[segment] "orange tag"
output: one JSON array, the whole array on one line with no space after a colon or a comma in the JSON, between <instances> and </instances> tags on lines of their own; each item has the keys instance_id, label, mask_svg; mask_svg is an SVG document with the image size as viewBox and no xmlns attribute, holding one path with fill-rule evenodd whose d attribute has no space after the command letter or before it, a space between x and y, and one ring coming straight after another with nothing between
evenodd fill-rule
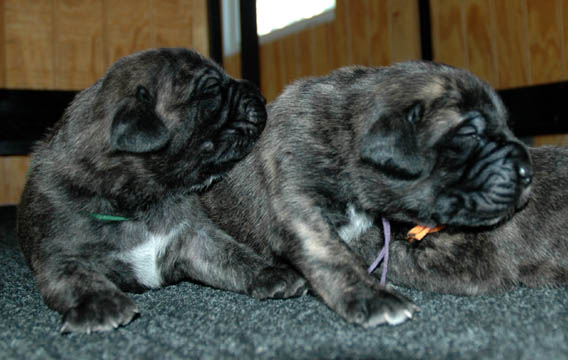
<instances>
[{"instance_id":1,"label":"orange tag","mask_svg":"<svg viewBox=\"0 0 568 360\"><path fill-rule=\"evenodd\" d=\"M419 225L418 225L414 227L406 234L408 238L411 243L417 240L419 241L423 239L427 234L437 232L445 228L445 226L438 226L433 228L425 226Z\"/></svg>"}]
</instances>

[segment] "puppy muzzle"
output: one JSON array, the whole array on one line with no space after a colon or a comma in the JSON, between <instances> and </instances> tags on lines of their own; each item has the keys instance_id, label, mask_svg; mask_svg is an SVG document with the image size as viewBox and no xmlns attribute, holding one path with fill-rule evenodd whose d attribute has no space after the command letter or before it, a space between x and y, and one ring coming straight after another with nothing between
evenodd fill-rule
<instances>
[{"instance_id":1,"label":"puppy muzzle","mask_svg":"<svg viewBox=\"0 0 568 360\"><path fill-rule=\"evenodd\" d=\"M259 91L254 85L247 81L240 81L232 85L230 90L233 95L228 97L231 99L231 108L235 111L231 121L228 125L228 129L237 132L241 135L257 139L265 127L267 116L265 107L266 101Z\"/></svg>"},{"instance_id":2,"label":"puppy muzzle","mask_svg":"<svg viewBox=\"0 0 568 360\"><path fill-rule=\"evenodd\" d=\"M439 224L458 226L492 226L504 220L517 210L523 207L528 200L533 176L533 172L527 150L521 144L514 142L509 142L504 144L490 143L485 145L481 151L477 154L472 166L465 172L459 185L451 188L439 197L438 208L443 209L439 214Z\"/></svg>"}]
</instances>

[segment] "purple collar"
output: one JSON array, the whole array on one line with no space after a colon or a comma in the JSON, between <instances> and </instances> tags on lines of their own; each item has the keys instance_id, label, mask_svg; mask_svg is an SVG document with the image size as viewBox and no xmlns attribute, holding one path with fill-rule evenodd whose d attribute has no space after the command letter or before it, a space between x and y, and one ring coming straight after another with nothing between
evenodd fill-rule
<instances>
[{"instance_id":1,"label":"purple collar","mask_svg":"<svg viewBox=\"0 0 568 360\"><path fill-rule=\"evenodd\" d=\"M382 286L386 286L386 277L388 269L389 252L389 248L391 235L390 223L386 218L382 217L382 221L384 233L385 242L383 247L379 254L371 266L369 267L368 272L371 273L377 268L380 263L384 260L380 283Z\"/></svg>"}]
</instances>

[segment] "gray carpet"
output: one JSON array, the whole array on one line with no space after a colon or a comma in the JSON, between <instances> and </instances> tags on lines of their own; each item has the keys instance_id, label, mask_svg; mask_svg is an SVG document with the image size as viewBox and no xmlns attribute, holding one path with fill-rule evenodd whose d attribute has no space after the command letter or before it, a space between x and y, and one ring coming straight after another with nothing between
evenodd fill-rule
<instances>
[{"instance_id":1,"label":"gray carpet","mask_svg":"<svg viewBox=\"0 0 568 360\"><path fill-rule=\"evenodd\" d=\"M88 335L59 335L60 316L44 306L30 273L18 249L14 229L15 212L13 207L0 207L0 359L221 359L228 358L297 359L568 359L568 289L521 289L498 296L478 297L461 297L428 293L403 288L397 289L415 301L421 308L414 320L395 327L385 326L369 330L348 324L336 315L316 298L308 295L297 299L259 301L245 296L188 283L132 296L140 306L142 315L129 325L114 332Z\"/></svg>"}]
</instances>

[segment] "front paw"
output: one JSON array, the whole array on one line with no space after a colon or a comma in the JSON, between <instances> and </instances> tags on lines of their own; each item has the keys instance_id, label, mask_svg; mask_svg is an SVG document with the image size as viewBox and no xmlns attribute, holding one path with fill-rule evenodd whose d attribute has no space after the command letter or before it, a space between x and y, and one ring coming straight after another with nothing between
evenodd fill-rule
<instances>
[{"instance_id":1,"label":"front paw","mask_svg":"<svg viewBox=\"0 0 568 360\"><path fill-rule=\"evenodd\" d=\"M117 291L111 292L97 293L84 296L80 301L78 305L65 313L63 317L63 325L61 329L62 333L76 332L85 333L89 333L97 331L107 331L129 323L139 312L138 308L135 302L122 292Z\"/></svg>"},{"instance_id":2,"label":"front paw","mask_svg":"<svg viewBox=\"0 0 568 360\"><path fill-rule=\"evenodd\" d=\"M287 298L300 296L306 293L308 289L308 284L305 278L291 268L268 267L263 269L253 281L253 282L249 287L247 292L252 296L259 299L274 298Z\"/></svg>"},{"instance_id":3,"label":"front paw","mask_svg":"<svg viewBox=\"0 0 568 360\"><path fill-rule=\"evenodd\" d=\"M338 309L339 313L348 321L362 326L367 328L377 326L382 324L397 325L413 317L414 314L419 308L406 298L382 288L372 289L360 287L359 289L352 293L347 294L340 302Z\"/></svg>"}]
</instances>

